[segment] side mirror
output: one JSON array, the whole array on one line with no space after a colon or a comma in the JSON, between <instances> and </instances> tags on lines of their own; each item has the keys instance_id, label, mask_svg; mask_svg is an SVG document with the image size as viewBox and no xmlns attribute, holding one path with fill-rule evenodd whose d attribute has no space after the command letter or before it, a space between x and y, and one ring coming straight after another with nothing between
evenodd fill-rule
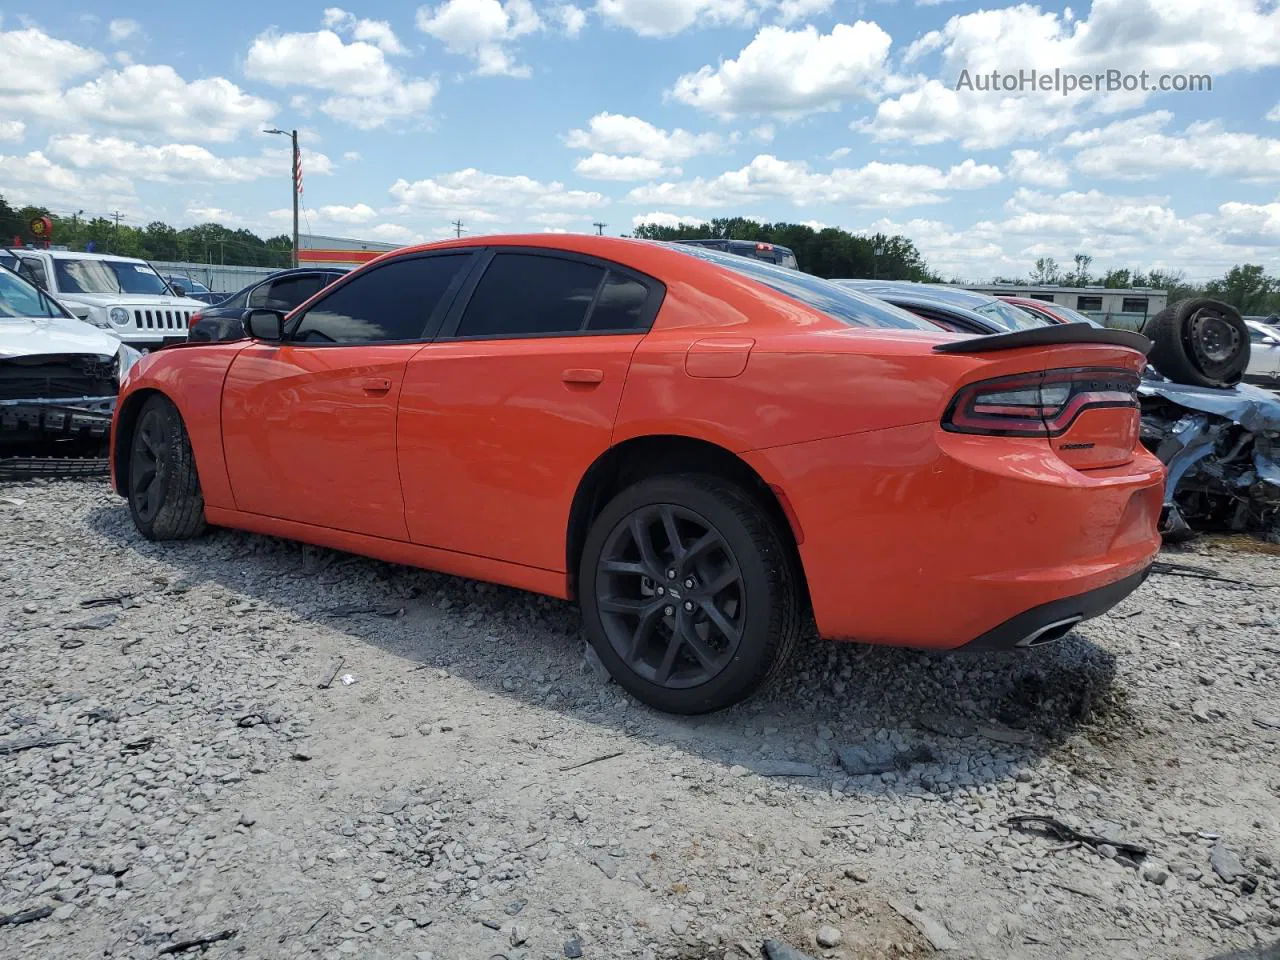
<instances>
[{"instance_id":1,"label":"side mirror","mask_svg":"<svg viewBox=\"0 0 1280 960\"><path fill-rule=\"evenodd\" d=\"M183 285L174 283L176 284L171 284L171 288L174 294L179 297L185 297L187 294L187 290Z\"/></svg>"},{"instance_id":2,"label":"side mirror","mask_svg":"<svg viewBox=\"0 0 1280 960\"><path fill-rule=\"evenodd\" d=\"M272 342L280 342L283 338L283 315L277 311L266 309L255 309L249 311L245 317L244 322L245 329L249 336L254 339Z\"/></svg>"}]
</instances>

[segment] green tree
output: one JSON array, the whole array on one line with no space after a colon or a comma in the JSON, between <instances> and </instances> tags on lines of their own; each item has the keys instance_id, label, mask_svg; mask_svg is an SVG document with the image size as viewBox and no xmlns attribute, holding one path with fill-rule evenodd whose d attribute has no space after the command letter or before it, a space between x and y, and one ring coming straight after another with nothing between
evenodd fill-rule
<instances>
[{"instance_id":1,"label":"green tree","mask_svg":"<svg viewBox=\"0 0 1280 960\"><path fill-rule=\"evenodd\" d=\"M1102 285L1107 288L1112 289L1130 288L1134 285L1132 275L1130 269L1111 269L1105 274L1102 281Z\"/></svg>"},{"instance_id":2,"label":"green tree","mask_svg":"<svg viewBox=\"0 0 1280 960\"><path fill-rule=\"evenodd\" d=\"M912 241L905 237L880 233L870 236L856 235L831 226L818 231L807 225L787 223L762 223L741 217L716 218L706 223L680 224L674 227L650 223L640 225L632 232L636 238L667 241L693 239L731 239L773 243L793 249L801 269L824 278L871 278L940 281Z\"/></svg>"},{"instance_id":3,"label":"green tree","mask_svg":"<svg viewBox=\"0 0 1280 960\"><path fill-rule=\"evenodd\" d=\"M1093 260L1092 256L1078 252L1074 257L1075 268L1064 276L1063 281L1064 285L1071 287L1082 287L1089 286L1092 278L1089 271Z\"/></svg>"},{"instance_id":4,"label":"green tree","mask_svg":"<svg viewBox=\"0 0 1280 960\"><path fill-rule=\"evenodd\" d=\"M1280 307L1280 278L1266 276L1262 265L1247 264L1233 266L1222 279L1211 281L1205 289L1209 295L1229 303L1245 314L1266 314Z\"/></svg>"},{"instance_id":5,"label":"green tree","mask_svg":"<svg viewBox=\"0 0 1280 960\"><path fill-rule=\"evenodd\" d=\"M1033 269L1030 273L1031 283L1037 285L1059 285L1062 281L1061 269L1055 259L1051 257L1041 257L1036 260Z\"/></svg>"}]
</instances>

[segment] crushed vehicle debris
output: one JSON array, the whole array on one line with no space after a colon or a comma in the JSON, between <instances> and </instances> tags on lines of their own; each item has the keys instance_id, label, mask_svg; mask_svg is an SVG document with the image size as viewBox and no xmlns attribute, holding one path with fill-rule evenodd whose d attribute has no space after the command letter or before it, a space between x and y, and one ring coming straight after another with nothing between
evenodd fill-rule
<instances>
[{"instance_id":1,"label":"crushed vehicle debris","mask_svg":"<svg viewBox=\"0 0 1280 960\"><path fill-rule=\"evenodd\" d=\"M1162 534L1171 542L1191 536L1193 525L1259 533L1272 542L1280 542L1280 397L1267 390L1241 383L1227 390L1192 386L1147 377L1140 386L1142 442L1168 466Z\"/></svg>"},{"instance_id":2,"label":"crushed vehicle debris","mask_svg":"<svg viewBox=\"0 0 1280 960\"><path fill-rule=\"evenodd\" d=\"M141 354L114 336L77 319L49 295L6 268L0 267L0 480L22 477L98 474L107 472L106 447L120 381Z\"/></svg>"}]
</instances>

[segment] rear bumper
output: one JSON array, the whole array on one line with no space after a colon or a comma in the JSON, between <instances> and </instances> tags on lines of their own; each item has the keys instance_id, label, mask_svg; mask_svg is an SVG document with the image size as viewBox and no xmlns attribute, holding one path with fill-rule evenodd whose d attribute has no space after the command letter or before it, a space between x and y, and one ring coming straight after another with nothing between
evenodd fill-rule
<instances>
[{"instance_id":1,"label":"rear bumper","mask_svg":"<svg viewBox=\"0 0 1280 960\"><path fill-rule=\"evenodd\" d=\"M1042 646L1062 638L1078 623L1103 615L1144 583L1150 573L1150 567L1117 582L1071 597L1046 603L1013 617L965 645L962 649L968 651L998 651Z\"/></svg>"},{"instance_id":2,"label":"rear bumper","mask_svg":"<svg viewBox=\"0 0 1280 960\"><path fill-rule=\"evenodd\" d=\"M819 633L826 638L941 650L959 648L975 642L997 643L1029 623L1030 629L1011 640L1015 645L1038 630L1074 616L1096 615L1136 587L1161 548L1158 524L1163 498L1164 467L1141 447L1124 467L1081 471L1062 461L1046 441L1027 438L971 437L945 433L931 422L743 454L761 476L785 495L800 536L799 551Z\"/></svg>"}]
</instances>

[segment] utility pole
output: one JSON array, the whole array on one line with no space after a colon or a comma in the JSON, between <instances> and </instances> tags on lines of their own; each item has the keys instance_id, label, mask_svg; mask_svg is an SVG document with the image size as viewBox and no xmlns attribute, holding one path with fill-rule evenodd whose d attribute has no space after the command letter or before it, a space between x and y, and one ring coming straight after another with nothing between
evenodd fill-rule
<instances>
[{"instance_id":1,"label":"utility pole","mask_svg":"<svg viewBox=\"0 0 1280 960\"><path fill-rule=\"evenodd\" d=\"M118 252L119 247L119 243L118 239L119 235L119 225L122 215L117 209L111 216L114 221L113 240L113 244Z\"/></svg>"},{"instance_id":2,"label":"utility pole","mask_svg":"<svg viewBox=\"0 0 1280 960\"><path fill-rule=\"evenodd\" d=\"M609 225L607 223L597 222L592 223L597 229L599 236L603 236L603 229Z\"/></svg>"},{"instance_id":3,"label":"utility pole","mask_svg":"<svg viewBox=\"0 0 1280 960\"><path fill-rule=\"evenodd\" d=\"M463 222L459 219L451 222L456 231L456 236L460 239L464 230Z\"/></svg>"},{"instance_id":4,"label":"utility pole","mask_svg":"<svg viewBox=\"0 0 1280 960\"><path fill-rule=\"evenodd\" d=\"M288 136L291 138L292 154L292 207L293 231L293 247L291 261L291 265L296 268L299 264L299 202L302 189L302 174L297 130L287 131L276 128L266 130L264 133Z\"/></svg>"}]
</instances>

